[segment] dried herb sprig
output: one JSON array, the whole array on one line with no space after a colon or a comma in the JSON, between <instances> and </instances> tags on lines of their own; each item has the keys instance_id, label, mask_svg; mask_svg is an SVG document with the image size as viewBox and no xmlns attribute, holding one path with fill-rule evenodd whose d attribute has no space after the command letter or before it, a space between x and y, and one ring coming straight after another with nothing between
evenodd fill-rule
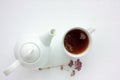
<instances>
[{"instance_id":1,"label":"dried herb sprig","mask_svg":"<svg viewBox=\"0 0 120 80\"><path fill-rule=\"evenodd\" d=\"M71 73L70 76L74 76L78 70L79 71L80 71L82 66L82 61L81 63L80 59L75 59L77 60L70 60L68 64L61 65L53 66L46 67L42 68L39 68L39 70L43 70L55 68L60 68L62 70L71 71L69 72ZM68 69L69 69L70 70L68 70Z\"/></svg>"}]
</instances>

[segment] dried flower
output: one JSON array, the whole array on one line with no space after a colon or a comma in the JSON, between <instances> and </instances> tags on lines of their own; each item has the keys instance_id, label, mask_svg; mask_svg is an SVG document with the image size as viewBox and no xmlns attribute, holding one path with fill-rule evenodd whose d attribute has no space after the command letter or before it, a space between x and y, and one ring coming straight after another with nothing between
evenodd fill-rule
<instances>
[{"instance_id":1,"label":"dried flower","mask_svg":"<svg viewBox=\"0 0 120 80\"><path fill-rule=\"evenodd\" d=\"M73 70L71 74L71 77L75 75L75 70Z\"/></svg>"},{"instance_id":2,"label":"dried flower","mask_svg":"<svg viewBox=\"0 0 120 80\"><path fill-rule=\"evenodd\" d=\"M75 64L73 64L73 60L70 60L69 64L67 65L70 67L71 67Z\"/></svg>"},{"instance_id":3,"label":"dried flower","mask_svg":"<svg viewBox=\"0 0 120 80\"><path fill-rule=\"evenodd\" d=\"M45 70L45 69L58 68L59 67L61 70L65 70L69 72L69 71L72 71L70 75L71 77L74 76L76 74L76 71L80 71L82 66L82 62L80 61L80 59L78 59L74 61L74 60L70 60L70 62L68 63L68 65L65 64L66 65L48 66L49 67L39 68L39 70ZM67 68L65 68L66 66ZM67 67L67 66L69 66ZM69 67L69 68L68 68Z\"/></svg>"},{"instance_id":4,"label":"dried flower","mask_svg":"<svg viewBox=\"0 0 120 80\"><path fill-rule=\"evenodd\" d=\"M77 61L75 61L75 69L79 71L81 70L82 64L80 60L81 59L77 59Z\"/></svg>"},{"instance_id":5,"label":"dried flower","mask_svg":"<svg viewBox=\"0 0 120 80\"><path fill-rule=\"evenodd\" d=\"M72 76L74 76L76 73L76 71L80 71L82 66L82 61L81 63L80 59L78 59L74 61L72 60L71 59L68 65L71 69L72 70L71 75Z\"/></svg>"}]
</instances>

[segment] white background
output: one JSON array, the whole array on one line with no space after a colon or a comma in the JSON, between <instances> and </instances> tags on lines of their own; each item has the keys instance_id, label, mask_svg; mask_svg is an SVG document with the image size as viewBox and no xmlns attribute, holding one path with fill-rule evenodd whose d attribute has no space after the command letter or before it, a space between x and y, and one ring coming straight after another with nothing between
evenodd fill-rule
<instances>
[{"instance_id":1,"label":"white background","mask_svg":"<svg viewBox=\"0 0 120 80\"><path fill-rule=\"evenodd\" d=\"M120 1L118 0L65 0L61 1L53 0L43 0L45 1L39 0L0 0L0 80L120 80L120 35L119 37L120 31ZM14 47L16 42L19 38L20 36L25 34L26 33L38 32L42 34L43 32L47 32L50 28L55 28L57 32L56 36L57 36L62 33L63 30L67 28L73 27L75 26L89 27L93 27L97 30L92 34L93 42L92 49L90 53L82 58L83 65L82 70L73 77L70 77L68 72L62 71L58 69L54 69L42 71L37 71L28 70L20 66L17 70L9 76L7 78L2 72L3 70L14 61L15 61L14 52Z\"/></svg>"}]
</instances>

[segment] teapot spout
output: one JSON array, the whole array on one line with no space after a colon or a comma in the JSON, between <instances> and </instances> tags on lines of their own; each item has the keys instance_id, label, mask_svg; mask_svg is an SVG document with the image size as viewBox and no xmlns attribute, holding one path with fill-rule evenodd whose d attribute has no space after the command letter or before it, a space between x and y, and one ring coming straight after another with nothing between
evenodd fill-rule
<instances>
[{"instance_id":1,"label":"teapot spout","mask_svg":"<svg viewBox=\"0 0 120 80\"><path fill-rule=\"evenodd\" d=\"M53 36L54 38L55 33L55 29L51 29L51 30L41 37L40 39L45 46L50 46Z\"/></svg>"}]
</instances>

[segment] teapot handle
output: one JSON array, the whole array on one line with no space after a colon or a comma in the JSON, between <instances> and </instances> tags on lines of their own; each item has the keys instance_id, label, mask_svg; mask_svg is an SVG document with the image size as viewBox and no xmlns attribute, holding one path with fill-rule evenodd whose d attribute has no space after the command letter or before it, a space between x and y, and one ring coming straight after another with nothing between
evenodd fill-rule
<instances>
[{"instance_id":1,"label":"teapot handle","mask_svg":"<svg viewBox=\"0 0 120 80\"><path fill-rule=\"evenodd\" d=\"M2 72L7 76L14 71L17 67L18 65L19 67L20 63L17 59L16 61L11 64L13 65L10 65L7 69Z\"/></svg>"}]
</instances>

